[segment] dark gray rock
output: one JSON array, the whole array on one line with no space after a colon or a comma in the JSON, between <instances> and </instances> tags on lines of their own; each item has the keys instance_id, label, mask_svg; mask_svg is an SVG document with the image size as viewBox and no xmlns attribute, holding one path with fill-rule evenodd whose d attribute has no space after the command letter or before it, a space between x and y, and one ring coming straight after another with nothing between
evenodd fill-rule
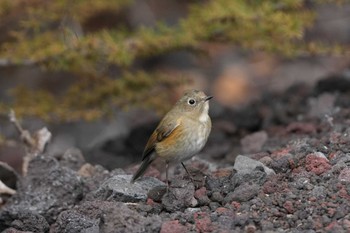
<instances>
[{"instance_id":1,"label":"dark gray rock","mask_svg":"<svg viewBox=\"0 0 350 233\"><path fill-rule=\"evenodd\" d=\"M214 191L216 192L213 192L211 196L211 200L214 202L219 202L220 204L223 200L224 199L222 195L219 191Z\"/></svg>"},{"instance_id":2,"label":"dark gray rock","mask_svg":"<svg viewBox=\"0 0 350 233\"><path fill-rule=\"evenodd\" d=\"M223 194L226 194L233 190L235 185L232 181L232 177L234 177L235 173L234 169L233 168L230 168L226 169L222 169L218 170L214 173L209 174L205 180L205 186L207 189L209 193L219 191Z\"/></svg>"},{"instance_id":3,"label":"dark gray rock","mask_svg":"<svg viewBox=\"0 0 350 233\"><path fill-rule=\"evenodd\" d=\"M94 193L92 192L99 188L100 185L106 180L112 176L111 172L110 172L101 166L100 165L96 165L92 166L91 164L85 163L77 173L81 176L85 186L84 194L85 192L86 194L83 199L89 200L93 199Z\"/></svg>"},{"instance_id":4,"label":"dark gray rock","mask_svg":"<svg viewBox=\"0 0 350 233\"><path fill-rule=\"evenodd\" d=\"M313 196L320 199L324 199L326 197L327 193L327 191L325 187L323 186L314 186L313 190L311 192L312 196Z\"/></svg>"},{"instance_id":5,"label":"dark gray rock","mask_svg":"<svg viewBox=\"0 0 350 233\"><path fill-rule=\"evenodd\" d=\"M0 225L4 227L9 226L8 223L16 220L21 221L32 216L42 215L49 224L53 222L61 211L72 207L82 199L84 186L79 176L72 170L66 167L62 167L56 159L47 155L39 155L30 162L27 176L22 178L18 184L18 190L9 204L3 208L0 214ZM18 213L27 213L27 215L18 215Z\"/></svg>"},{"instance_id":6,"label":"dark gray rock","mask_svg":"<svg viewBox=\"0 0 350 233\"><path fill-rule=\"evenodd\" d=\"M161 225L161 218L157 215L153 215L146 218L136 211L129 208L126 204L118 202L98 201L87 201L73 209L62 212L59 216L55 224L51 228L51 233L72 232L78 232L93 233L102 232L106 233L121 232L159 232Z\"/></svg>"},{"instance_id":7,"label":"dark gray rock","mask_svg":"<svg viewBox=\"0 0 350 233\"><path fill-rule=\"evenodd\" d=\"M245 183L252 182L259 185L263 185L267 179L267 175L262 167L259 166L257 167L249 173L236 173L231 179L231 184L235 187Z\"/></svg>"},{"instance_id":8,"label":"dark gray rock","mask_svg":"<svg viewBox=\"0 0 350 233\"><path fill-rule=\"evenodd\" d=\"M39 214L34 213L30 211L18 208L17 211L13 209L12 208L12 212L6 211L2 212L0 216L0 231L4 230L3 227L8 226L10 226L15 229L21 231L36 232L40 233L49 231L49 225L43 216ZM6 232L10 232L9 230Z\"/></svg>"},{"instance_id":9,"label":"dark gray rock","mask_svg":"<svg viewBox=\"0 0 350 233\"><path fill-rule=\"evenodd\" d=\"M4 233L33 233L30 231L23 231L10 227L12 228L8 228L1 232Z\"/></svg>"},{"instance_id":10,"label":"dark gray rock","mask_svg":"<svg viewBox=\"0 0 350 233\"><path fill-rule=\"evenodd\" d=\"M90 217L76 211L72 210L66 210L68 211L63 211L59 216L56 222L51 228L51 233L68 232L74 232L95 233L99 233L100 231L100 227L101 219L90 218Z\"/></svg>"},{"instance_id":11,"label":"dark gray rock","mask_svg":"<svg viewBox=\"0 0 350 233\"><path fill-rule=\"evenodd\" d=\"M275 173L273 170L269 168L259 161L252 159L246 156L240 155L239 154L236 158L234 166L234 169L240 174L248 174L252 172L255 168L259 166L263 167L263 168L267 175L274 175Z\"/></svg>"},{"instance_id":12,"label":"dark gray rock","mask_svg":"<svg viewBox=\"0 0 350 233\"><path fill-rule=\"evenodd\" d=\"M66 151L62 156L58 157L58 159L61 165L64 166L71 168L73 170L78 171L85 163L85 159L82 153L79 149L75 148L71 148L67 150Z\"/></svg>"},{"instance_id":13,"label":"dark gray rock","mask_svg":"<svg viewBox=\"0 0 350 233\"><path fill-rule=\"evenodd\" d=\"M241 202L245 202L250 200L255 197L258 193L259 192L260 186L254 183L244 183L236 188L233 192L227 195L224 200L225 203L229 203L233 201Z\"/></svg>"},{"instance_id":14,"label":"dark gray rock","mask_svg":"<svg viewBox=\"0 0 350 233\"><path fill-rule=\"evenodd\" d=\"M295 188L300 189L310 189L307 187L312 186L310 183L310 179L306 177L297 177L293 183L292 184Z\"/></svg>"},{"instance_id":15,"label":"dark gray rock","mask_svg":"<svg viewBox=\"0 0 350 233\"><path fill-rule=\"evenodd\" d=\"M160 186L156 187L152 189L148 192L148 198L150 198L154 201L157 202L161 202L161 200L164 195L167 191L167 187L165 186Z\"/></svg>"},{"instance_id":16,"label":"dark gray rock","mask_svg":"<svg viewBox=\"0 0 350 233\"><path fill-rule=\"evenodd\" d=\"M162 201L162 203L167 211L172 212L180 210L183 210L188 207L193 207L197 205L198 203L196 199L194 197L194 193L195 189L194 185L191 181L176 179L174 179L167 193L163 196Z\"/></svg>"},{"instance_id":17,"label":"dark gray rock","mask_svg":"<svg viewBox=\"0 0 350 233\"><path fill-rule=\"evenodd\" d=\"M109 201L111 200L125 202L133 202L146 201L149 193L153 189L167 186L163 182L153 177L144 177L140 179L133 183L129 183L132 177L131 175L117 175L110 178L103 183L95 192L93 196L100 200L105 200Z\"/></svg>"},{"instance_id":18,"label":"dark gray rock","mask_svg":"<svg viewBox=\"0 0 350 233\"><path fill-rule=\"evenodd\" d=\"M278 173L287 172L290 168L290 160L294 159L293 158L293 155L288 153L280 158L277 159L272 161L270 165L271 168Z\"/></svg>"}]
</instances>

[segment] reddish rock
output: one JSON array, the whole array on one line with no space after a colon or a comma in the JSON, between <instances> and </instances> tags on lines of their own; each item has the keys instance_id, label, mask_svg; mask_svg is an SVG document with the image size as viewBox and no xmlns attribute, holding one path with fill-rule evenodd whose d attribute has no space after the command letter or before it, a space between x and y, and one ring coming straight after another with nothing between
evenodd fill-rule
<instances>
[{"instance_id":1,"label":"reddish rock","mask_svg":"<svg viewBox=\"0 0 350 233\"><path fill-rule=\"evenodd\" d=\"M155 203L151 198L148 198L146 202L147 205L153 206Z\"/></svg>"},{"instance_id":2,"label":"reddish rock","mask_svg":"<svg viewBox=\"0 0 350 233\"><path fill-rule=\"evenodd\" d=\"M318 218L313 219L313 225L316 230L319 230L323 228L323 224L322 219L321 217L316 217Z\"/></svg>"},{"instance_id":3,"label":"reddish rock","mask_svg":"<svg viewBox=\"0 0 350 233\"><path fill-rule=\"evenodd\" d=\"M345 136L341 133L337 132L332 132L330 135L329 141L333 144L345 144L349 142L349 137Z\"/></svg>"},{"instance_id":4,"label":"reddish rock","mask_svg":"<svg viewBox=\"0 0 350 233\"><path fill-rule=\"evenodd\" d=\"M265 182L263 186L263 192L266 194L270 194L274 193L278 190L278 186L276 182L272 181L268 180L270 181Z\"/></svg>"},{"instance_id":5,"label":"reddish rock","mask_svg":"<svg viewBox=\"0 0 350 233\"><path fill-rule=\"evenodd\" d=\"M201 206L204 205L208 205L210 202L210 200L208 196L207 195L207 191L205 187L203 187L195 191L194 195L195 199L193 200L197 200L199 205ZM192 205L192 206L196 206L197 204L196 205Z\"/></svg>"},{"instance_id":6,"label":"reddish rock","mask_svg":"<svg viewBox=\"0 0 350 233\"><path fill-rule=\"evenodd\" d=\"M334 221L329 224L329 225L325 227L325 231L328 232L342 232L342 228L337 221Z\"/></svg>"},{"instance_id":7,"label":"reddish rock","mask_svg":"<svg viewBox=\"0 0 350 233\"><path fill-rule=\"evenodd\" d=\"M344 218L343 223L344 228L348 230L349 233L350 231L350 220L346 219L345 220Z\"/></svg>"},{"instance_id":8,"label":"reddish rock","mask_svg":"<svg viewBox=\"0 0 350 233\"><path fill-rule=\"evenodd\" d=\"M304 171L303 167L297 167L293 169L292 168L292 173L295 174L299 174L304 172L305 170Z\"/></svg>"},{"instance_id":9,"label":"reddish rock","mask_svg":"<svg viewBox=\"0 0 350 233\"><path fill-rule=\"evenodd\" d=\"M325 172L328 171L331 167L327 158L319 156L318 154L314 153L315 154L310 154L306 156L305 166L307 171L315 173L316 175L320 175Z\"/></svg>"},{"instance_id":10,"label":"reddish rock","mask_svg":"<svg viewBox=\"0 0 350 233\"><path fill-rule=\"evenodd\" d=\"M256 231L256 226L252 224L249 224L249 225L245 227L245 232L248 233L255 233Z\"/></svg>"},{"instance_id":11,"label":"reddish rock","mask_svg":"<svg viewBox=\"0 0 350 233\"><path fill-rule=\"evenodd\" d=\"M308 199L310 202L314 202L317 201L317 198L313 196Z\"/></svg>"},{"instance_id":12,"label":"reddish rock","mask_svg":"<svg viewBox=\"0 0 350 233\"><path fill-rule=\"evenodd\" d=\"M207 191L205 187L203 187L195 191L194 196L197 200L198 199L202 198L202 197L207 195Z\"/></svg>"},{"instance_id":13,"label":"reddish rock","mask_svg":"<svg viewBox=\"0 0 350 233\"><path fill-rule=\"evenodd\" d=\"M270 194L278 192L283 190L284 192L288 190L288 185L283 180L283 175L279 174L275 175L277 176L272 176L263 184L262 189L265 194Z\"/></svg>"},{"instance_id":14,"label":"reddish rock","mask_svg":"<svg viewBox=\"0 0 350 233\"><path fill-rule=\"evenodd\" d=\"M212 176L216 178L221 178L231 176L232 172L233 172L232 169L222 168L224 169L219 169L213 172L212 171Z\"/></svg>"},{"instance_id":15,"label":"reddish rock","mask_svg":"<svg viewBox=\"0 0 350 233\"><path fill-rule=\"evenodd\" d=\"M336 209L334 208L328 208L327 211L329 217L333 217L336 211Z\"/></svg>"},{"instance_id":16,"label":"reddish rock","mask_svg":"<svg viewBox=\"0 0 350 233\"><path fill-rule=\"evenodd\" d=\"M268 166L269 166L273 160L272 159L272 158L268 156L265 156L261 158L258 160L265 165Z\"/></svg>"},{"instance_id":17,"label":"reddish rock","mask_svg":"<svg viewBox=\"0 0 350 233\"><path fill-rule=\"evenodd\" d=\"M337 203L327 202L326 205L327 207L331 207L336 208L338 207L338 204Z\"/></svg>"},{"instance_id":18,"label":"reddish rock","mask_svg":"<svg viewBox=\"0 0 350 233\"><path fill-rule=\"evenodd\" d=\"M287 210L288 214L289 212L290 214L295 212L294 206L292 202L290 201L286 201L283 205L283 207Z\"/></svg>"},{"instance_id":19,"label":"reddish rock","mask_svg":"<svg viewBox=\"0 0 350 233\"><path fill-rule=\"evenodd\" d=\"M330 134L329 141L333 144L338 144L340 143L341 133L337 132L333 132Z\"/></svg>"},{"instance_id":20,"label":"reddish rock","mask_svg":"<svg viewBox=\"0 0 350 233\"><path fill-rule=\"evenodd\" d=\"M220 215L224 215L230 212L230 210L224 207L220 207L216 209L215 212L216 212Z\"/></svg>"},{"instance_id":21,"label":"reddish rock","mask_svg":"<svg viewBox=\"0 0 350 233\"><path fill-rule=\"evenodd\" d=\"M296 168L297 166L296 161L292 159L288 159L289 165L292 170Z\"/></svg>"},{"instance_id":22,"label":"reddish rock","mask_svg":"<svg viewBox=\"0 0 350 233\"><path fill-rule=\"evenodd\" d=\"M260 152L250 155L249 156L250 158L255 160L259 160L263 158L267 158L265 157L272 159L268 156L270 156L270 154L266 152Z\"/></svg>"},{"instance_id":23,"label":"reddish rock","mask_svg":"<svg viewBox=\"0 0 350 233\"><path fill-rule=\"evenodd\" d=\"M340 197L341 197L350 201L350 196L348 192L348 191L344 185L341 185L340 189L339 187L339 192L338 192Z\"/></svg>"},{"instance_id":24,"label":"reddish rock","mask_svg":"<svg viewBox=\"0 0 350 233\"><path fill-rule=\"evenodd\" d=\"M331 161L337 159L337 153L335 152L331 152L328 156Z\"/></svg>"},{"instance_id":25,"label":"reddish rock","mask_svg":"<svg viewBox=\"0 0 350 233\"><path fill-rule=\"evenodd\" d=\"M241 205L239 202L233 201L231 202L231 206L232 206L234 210L239 210Z\"/></svg>"},{"instance_id":26,"label":"reddish rock","mask_svg":"<svg viewBox=\"0 0 350 233\"><path fill-rule=\"evenodd\" d=\"M209 214L204 212L196 212L198 213L194 213L195 227L196 225L197 232L203 233L207 232L211 232L213 231L213 227Z\"/></svg>"},{"instance_id":27,"label":"reddish rock","mask_svg":"<svg viewBox=\"0 0 350 233\"><path fill-rule=\"evenodd\" d=\"M291 148L282 148L282 149L275 151L271 154L271 158L276 159L278 159L282 157L290 154Z\"/></svg>"},{"instance_id":28,"label":"reddish rock","mask_svg":"<svg viewBox=\"0 0 350 233\"><path fill-rule=\"evenodd\" d=\"M180 233L187 232L187 227L183 225L177 220L172 220L170 221L164 222L161 227L160 233Z\"/></svg>"},{"instance_id":29,"label":"reddish rock","mask_svg":"<svg viewBox=\"0 0 350 233\"><path fill-rule=\"evenodd\" d=\"M338 151L330 153L328 157L331 161L336 160L345 155L344 154L344 153L340 151Z\"/></svg>"},{"instance_id":30,"label":"reddish rock","mask_svg":"<svg viewBox=\"0 0 350 233\"><path fill-rule=\"evenodd\" d=\"M338 179L342 182L350 182L350 167L347 167L343 169L340 173L338 177Z\"/></svg>"}]
</instances>

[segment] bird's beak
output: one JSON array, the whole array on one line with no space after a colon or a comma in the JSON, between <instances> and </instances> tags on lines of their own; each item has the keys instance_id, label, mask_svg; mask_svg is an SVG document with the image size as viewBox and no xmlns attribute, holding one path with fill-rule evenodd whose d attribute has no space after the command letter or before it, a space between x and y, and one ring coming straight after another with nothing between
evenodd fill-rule
<instances>
[{"instance_id":1,"label":"bird's beak","mask_svg":"<svg viewBox=\"0 0 350 233\"><path fill-rule=\"evenodd\" d=\"M207 96L207 98L206 96L204 100L207 101L213 98L213 96Z\"/></svg>"}]
</instances>

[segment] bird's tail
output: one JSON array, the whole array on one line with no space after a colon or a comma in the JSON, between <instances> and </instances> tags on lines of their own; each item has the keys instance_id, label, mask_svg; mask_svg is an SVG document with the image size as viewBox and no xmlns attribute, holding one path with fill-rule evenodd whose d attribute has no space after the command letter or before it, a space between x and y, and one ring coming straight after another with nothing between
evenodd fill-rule
<instances>
[{"instance_id":1,"label":"bird's tail","mask_svg":"<svg viewBox=\"0 0 350 233\"><path fill-rule=\"evenodd\" d=\"M135 181L136 180L143 175L149 166L154 160L155 159L153 154L151 155L146 157L143 161L141 165L134 175L133 176L131 180L131 183L134 183Z\"/></svg>"}]
</instances>

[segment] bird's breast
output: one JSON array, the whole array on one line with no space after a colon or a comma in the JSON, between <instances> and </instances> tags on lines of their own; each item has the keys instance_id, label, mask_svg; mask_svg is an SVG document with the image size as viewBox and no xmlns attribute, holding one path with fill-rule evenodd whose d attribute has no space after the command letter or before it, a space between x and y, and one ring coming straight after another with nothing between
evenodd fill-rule
<instances>
[{"instance_id":1,"label":"bird's breast","mask_svg":"<svg viewBox=\"0 0 350 233\"><path fill-rule=\"evenodd\" d=\"M168 138L165 139L161 142L157 143L156 147L156 151L159 156L168 161L182 161L186 160L190 158L196 154L203 148L207 141L209 134L211 130L211 121L208 115L207 121L203 122L197 120L189 119L184 119L181 123Z\"/></svg>"}]
</instances>

